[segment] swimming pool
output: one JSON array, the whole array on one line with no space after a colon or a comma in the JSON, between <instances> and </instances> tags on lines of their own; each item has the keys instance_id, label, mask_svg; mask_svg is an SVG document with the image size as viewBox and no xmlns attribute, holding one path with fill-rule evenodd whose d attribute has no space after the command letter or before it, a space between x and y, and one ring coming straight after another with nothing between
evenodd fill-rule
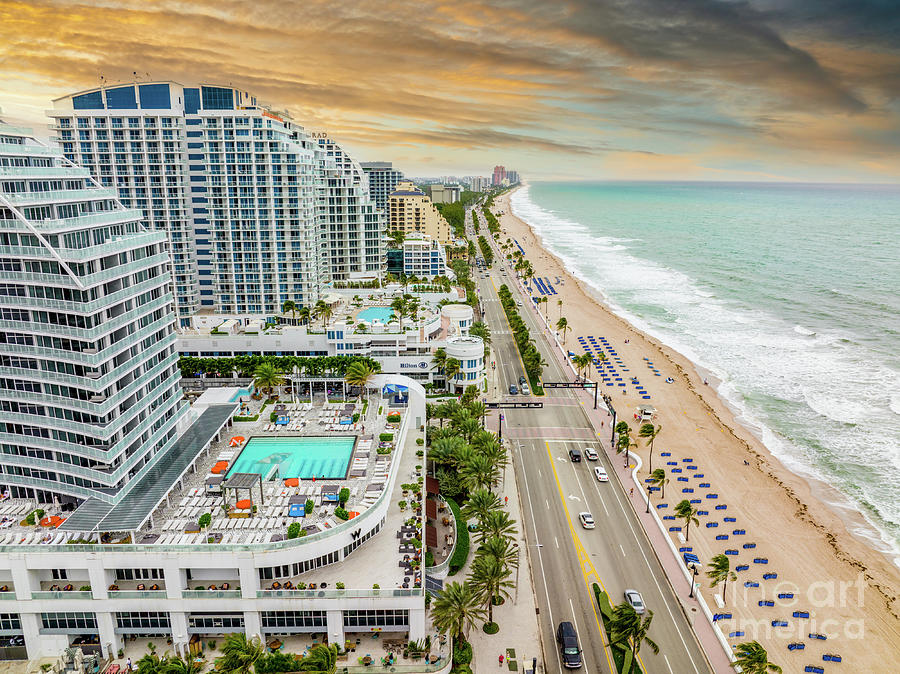
<instances>
[{"instance_id":1,"label":"swimming pool","mask_svg":"<svg viewBox=\"0 0 900 674\"><path fill-rule=\"evenodd\" d=\"M279 437L275 438L251 437L228 471L227 476L237 473L256 473L267 477L275 464L279 465L278 474L279 479L293 478L310 479L310 478L341 479L345 478L356 437Z\"/></svg>"},{"instance_id":2,"label":"swimming pool","mask_svg":"<svg viewBox=\"0 0 900 674\"><path fill-rule=\"evenodd\" d=\"M386 325L393 317L394 313L392 309L388 307L371 307L363 310L357 314L356 319L369 322L376 320Z\"/></svg>"},{"instance_id":3,"label":"swimming pool","mask_svg":"<svg viewBox=\"0 0 900 674\"><path fill-rule=\"evenodd\" d=\"M252 395L252 391L245 388L241 388L231 398L230 402L234 402L238 400L243 397L249 397Z\"/></svg>"}]
</instances>

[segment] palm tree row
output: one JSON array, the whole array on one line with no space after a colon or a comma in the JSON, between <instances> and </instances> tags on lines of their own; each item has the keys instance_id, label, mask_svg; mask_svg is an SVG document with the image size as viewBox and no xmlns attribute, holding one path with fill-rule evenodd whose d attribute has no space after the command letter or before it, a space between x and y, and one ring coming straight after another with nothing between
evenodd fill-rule
<instances>
[{"instance_id":1,"label":"palm tree row","mask_svg":"<svg viewBox=\"0 0 900 674\"><path fill-rule=\"evenodd\" d=\"M204 374L208 376L233 377L254 376L258 368L264 363L271 363L278 373L283 374L293 372L296 367L304 376L332 376L343 377L352 363L361 361L377 367L378 361L365 356L343 355L309 357L299 356L276 356L242 355L231 357L206 357L202 358L183 356L179 359L179 367L183 377L190 378Z\"/></svg>"},{"instance_id":2,"label":"palm tree row","mask_svg":"<svg viewBox=\"0 0 900 674\"><path fill-rule=\"evenodd\" d=\"M260 672L267 656L265 647L260 638L256 636L248 637L243 633L233 633L226 636L222 651L222 656L216 659L214 671L226 674L248 674L252 671ZM339 649L338 644L317 644L303 656L295 656L296 666L292 671L305 672L314 672L318 674L335 674ZM200 669L191 672L166 670L140 671L140 662L138 660L139 674L199 674Z\"/></svg>"},{"instance_id":3,"label":"palm tree row","mask_svg":"<svg viewBox=\"0 0 900 674\"><path fill-rule=\"evenodd\" d=\"M286 300L282 305L282 314L286 314L290 311L292 320L296 319L298 312L300 316L301 325L308 324L314 319L321 317L323 320L323 327L327 326L327 321L333 314L333 308L321 299L312 307L302 306L291 300Z\"/></svg>"}]
</instances>

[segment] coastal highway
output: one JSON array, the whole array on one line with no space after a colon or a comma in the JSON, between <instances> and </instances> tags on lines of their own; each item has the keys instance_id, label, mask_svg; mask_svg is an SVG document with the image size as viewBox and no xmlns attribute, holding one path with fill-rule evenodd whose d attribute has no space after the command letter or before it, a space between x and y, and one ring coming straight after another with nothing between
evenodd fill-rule
<instances>
[{"instance_id":1,"label":"coastal highway","mask_svg":"<svg viewBox=\"0 0 900 674\"><path fill-rule=\"evenodd\" d=\"M530 558L547 672L565 672L556 647L555 631L559 621L568 620L575 624L583 652L584 672L614 672L591 586L595 581L608 592L612 603L622 602L625 588L638 589L654 615L649 635L661 647L658 656L645 644L639 656L647 673L689 674L712 671L628 501L630 497L622 489L578 398L564 389L550 390L541 398L543 410L504 410L503 435L512 442L512 456L523 508L524 526ZM525 306L519 309L547 363L543 376L546 381L572 380L552 354L537 322L510 279L512 272L501 275L496 264L487 279L476 277L486 320L492 330L492 360L496 361L499 391L489 391L488 400L526 400L524 396L509 396L508 386L517 382L524 371L495 289L504 281ZM600 462L571 463L567 450L592 446L600 453ZM587 531L581 527L577 514L585 510L592 512L597 528ZM605 467L612 481L599 484L592 473L598 463ZM489 427L496 429L499 416L495 410L489 418Z\"/></svg>"}]
</instances>

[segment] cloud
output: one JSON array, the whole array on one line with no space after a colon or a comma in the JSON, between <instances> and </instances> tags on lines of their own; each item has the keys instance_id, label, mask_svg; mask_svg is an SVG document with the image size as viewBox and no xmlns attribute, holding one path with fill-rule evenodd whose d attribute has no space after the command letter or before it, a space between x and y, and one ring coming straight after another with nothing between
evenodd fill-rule
<instances>
[{"instance_id":1,"label":"cloud","mask_svg":"<svg viewBox=\"0 0 900 674\"><path fill-rule=\"evenodd\" d=\"M281 109L288 109L301 125L328 129L335 136L386 159L402 153L414 165L445 156L447 169L504 163L534 175L559 175L572 171L615 173L614 159L621 155L636 166L643 157L656 157L654 173L688 171L713 147L733 147L737 156L804 167L827 147L838 166L858 165L861 177L896 166L899 142L894 104L900 91L900 48L895 39L898 19L887 2L827 0L813 6L800 0L563 0L389 0L379 3L307 0L303 2L215 0L180 1L102 0L90 4L63 0L6 0L0 6L0 105L40 127L50 99L98 84L100 73L110 81L131 81L132 71L186 83L230 83Z\"/></svg>"}]
</instances>

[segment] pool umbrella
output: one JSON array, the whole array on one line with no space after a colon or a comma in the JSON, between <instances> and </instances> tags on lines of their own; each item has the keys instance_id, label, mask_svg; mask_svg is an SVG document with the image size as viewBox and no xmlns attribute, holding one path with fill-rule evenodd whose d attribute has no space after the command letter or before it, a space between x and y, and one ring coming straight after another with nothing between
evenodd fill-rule
<instances>
[{"instance_id":1,"label":"pool umbrella","mask_svg":"<svg viewBox=\"0 0 900 674\"><path fill-rule=\"evenodd\" d=\"M240 446L245 440L245 438L241 436L235 436L230 440L229 447L235 447Z\"/></svg>"}]
</instances>

